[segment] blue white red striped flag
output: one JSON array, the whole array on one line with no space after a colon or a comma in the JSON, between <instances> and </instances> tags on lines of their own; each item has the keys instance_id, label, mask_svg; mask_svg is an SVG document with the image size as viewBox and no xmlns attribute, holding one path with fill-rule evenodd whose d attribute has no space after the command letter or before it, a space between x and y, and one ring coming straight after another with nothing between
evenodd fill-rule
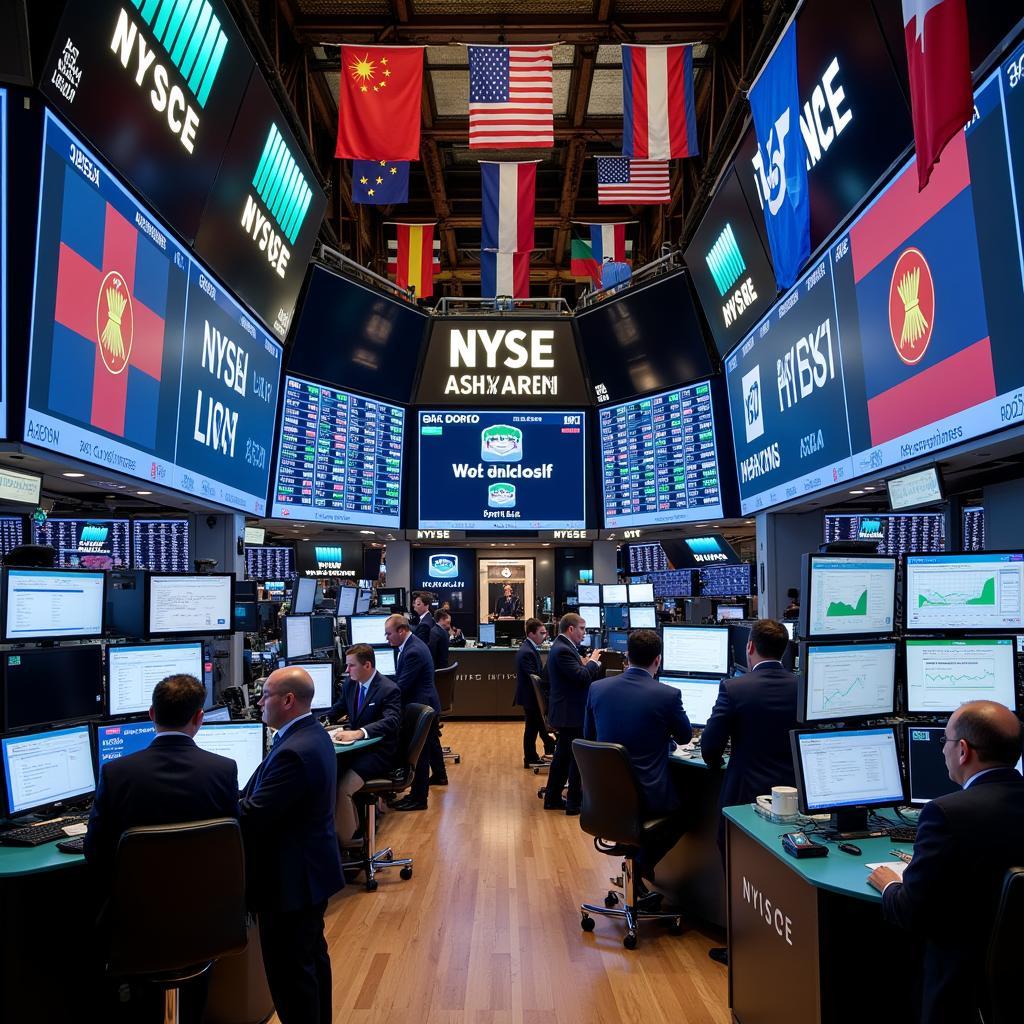
<instances>
[{"instance_id":1,"label":"blue white red striped flag","mask_svg":"<svg viewBox=\"0 0 1024 1024\"><path fill-rule=\"evenodd\" d=\"M696 123L693 84L692 45L647 46L623 44L622 48L624 129L623 136L623 155L635 159L663 160L696 156L699 151Z\"/></svg>"},{"instance_id":2,"label":"blue white red striped flag","mask_svg":"<svg viewBox=\"0 0 1024 1024\"><path fill-rule=\"evenodd\" d=\"M536 162L516 163L481 162L483 219L481 249L506 253L531 251L534 247Z\"/></svg>"},{"instance_id":3,"label":"blue white red striped flag","mask_svg":"<svg viewBox=\"0 0 1024 1024\"><path fill-rule=\"evenodd\" d=\"M510 296L516 298L529 298L529 274L530 252L513 253L489 252L481 252L481 295L485 297Z\"/></svg>"},{"instance_id":4,"label":"blue white red striped flag","mask_svg":"<svg viewBox=\"0 0 1024 1024\"><path fill-rule=\"evenodd\" d=\"M493 149L553 146L552 45L533 46L469 46L470 84L469 119L469 148Z\"/></svg>"}]
</instances>

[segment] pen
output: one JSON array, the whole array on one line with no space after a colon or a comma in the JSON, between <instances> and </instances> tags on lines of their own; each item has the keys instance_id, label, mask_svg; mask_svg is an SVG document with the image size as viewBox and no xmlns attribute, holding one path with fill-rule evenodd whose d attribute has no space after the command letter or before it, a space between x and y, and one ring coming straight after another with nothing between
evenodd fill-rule
<instances>
[{"instance_id":1,"label":"pen","mask_svg":"<svg viewBox=\"0 0 1024 1024\"><path fill-rule=\"evenodd\" d=\"M912 859L912 855L904 851L894 849L889 851L891 856L895 856L905 863L910 863Z\"/></svg>"}]
</instances>

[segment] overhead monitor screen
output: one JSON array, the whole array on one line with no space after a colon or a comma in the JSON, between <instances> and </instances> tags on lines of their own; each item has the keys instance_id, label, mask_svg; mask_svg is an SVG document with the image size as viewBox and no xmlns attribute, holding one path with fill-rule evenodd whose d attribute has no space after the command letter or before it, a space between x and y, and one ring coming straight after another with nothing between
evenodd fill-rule
<instances>
[{"instance_id":1,"label":"overhead monitor screen","mask_svg":"<svg viewBox=\"0 0 1024 1024\"><path fill-rule=\"evenodd\" d=\"M278 460L271 513L273 517L328 523L399 528L401 513L402 471L405 411L398 407L288 376L285 380Z\"/></svg>"},{"instance_id":2,"label":"overhead monitor screen","mask_svg":"<svg viewBox=\"0 0 1024 1024\"><path fill-rule=\"evenodd\" d=\"M594 584L586 584L580 583L577 587L577 596L580 604L599 604L601 599L601 590L600 585Z\"/></svg>"},{"instance_id":3,"label":"overhead monitor screen","mask_svg":"<svg viewBox=\"0 0 1024 1024\"><path fill-rule=\"evenodd\" d=\"M155 636L188 633L214 634L231 632L232 627L232 578L229 574L207 575L155 575L148 576L148 633Z\"/></svg>"},{"instance_id":4,"label":"overhead monitor screen","mask_svg":"<svg viewBox=\"0 0 1024 1024\"><path fill-rule=\"evenodd\" d=\"M889 728L797 733L796 747L806 811L812 813L838 807L899 805L903 799L903 787L894 728Z\"/></svg>"},{"instance_id":5,"label":"overhead monitor screen","mask_svg":"<svg viewBox=\"0 0 1024 1024\"><path fill-rule=\"evenodd\" d=\"M750 596L756 593L755 573L753 563L740 563L733 565L708 566L698 570L701 596L728 597Z\"/></svg>"},{"instance_id":6,"label":"overhead monitor screen","mask_svg":"<svg viewBox=\"0 0 1024 1024\"><path fill-rule=\"evenodd\" d=\"M682 569L668 572L652 573L650 577L656 598L665 598L672 599L693 596L695 592L694 587L698 571L690 569Z\"/></svg>"},{"instance_id":7,"label":"overhead monitor screen","mask_svg":"<svg viewBox=\"0 0 1024 1024\"><path fill-rule=\"evenodd\" d=\"M153 690L160 681L172 675L186 674L203 681L203 650L201 642L174 644L132 645L109 645L107 649L108 665L108 713L113 716L135 714L148 711L152 703Z\"/></svg>"},{"instance_id":8,"label":"overhead monitor screen","mask_svg":"<svg viewBox=\"0 0 1024 1024\"><path fill-rule=\"evenodd\" d=\"M245 545L263 545L265 541L266 531L264 528L245 526L243 539Z\"/></svg>"},{"instance_id":9,"label":"overhead monitor screen","mask_svg":"<svg viewBox=\"0 0 1024 1024\"><path fill-rule=\"evenodd\" d=\"M9 641L44 640L60 638L92 638L103 634L105 577L102 571L74 571L19 569L6 569L5 616L4 638Z\"/></svg>"},{"instance_id":10,"label":"overhead monitor screen","mask_svg":"<svg viewBox=\"0 0 1024 1024\"><path fill-rule=\"evenodd\" d=\"M650 573L670 571L673 567L669 562L666 551L660 542L630 543L627 548L627 570L630 575L645 575Z\"/></svg>"},{"instance_id":11,"label":"overhead monitor screen","mask_svg":"<svg viewBox=\"0 0 1024 1024\"><path fill-rule=\"evenodd\" d=\"M91 717L101 714L103 694L102 651L98 643L6 651L3 656L5 705L4 728L10 730L31 726Z\"/></svg>"},{"instance_id":12,"label":"overhead monitor screen","mask_svg":"<svg viewBox=\"0 0 1024 1024\"><path fill-rule=\"evenodd\" d=\"M132 563L134 568L168 572L187 572L193 567L189 557L189 521L185 519L172 520L166 519L132 519Z\"/></svg>"},{"instance_id":13,"label":"overhead monitor screen","mask_svg":"<svg viewBox=\"0 0 1024 1024\"><path fill-rule=\"evenodd\" d=\"M3 773L6 784L7 808L9 816L15 816L52 803L70 800L92 793L96 789L88 725L79 725L63 729L6 736L0 739Z\"/></svg>"},{"instance_id":14,"label":"overhead monitor screen","mask_svg":"<svg viewBox=\"0 0 1024 1024\"><path fill-rule=\"evenodd\" d=\"M420 529L523 530L586 529L586 474L585 413L538 410L533 412L463 412L423 411L419 413L419 493L418 524Z\"/></svg>"},{"instance_id":15,"label":"overhead monitor screen","mask_svg":"<svg viewBox=\"0 0 1024 1024\"><path fill-rule=\"evenodd\" d=\"M805 681L805 703L802 720L810 722L858 717L880 717L893 714L895 707L895 684L896 646L894 642L826 645L808 644L801 668Z\"/></svg>"},{"instance_id":16,"label":"overhead monitor screen","mask_svg":"<svg viewBox=\"0 0 1024 1024\"><path fill-rule=\"evenodd\" d=\"M721 680L717 678L704 679L694 678L676 678L665 676L659 676L661 682L674 688L680 693L683 708L691 725L701 728L707 725L720 691Z\"/></svg>"},{"instance_id":17,"label":"overhead monitor screen","mask_svg":"<svg viewBox=\"0 0 1024 1024\"><path fill-rule=\"evenodd\" d=\"M243 723L218 723L204 724L195 735L196 745L206 751L230 758L237 766L239 787L243 789L264 758L264 728L261 722L245 722Z\"/></svg>"},{"instance_id":18,"label":"overhead monitor screen","mask_svg":"<svg viewBox=\"0 0 1024 1024\"><path fill-rule=\"evenodd\" d=\"M0 555L4 555L24 543L24 521L22 516L0 516Z\"/></svg>"},{"instance_id":19,"label":"overhead monitor screen","mask_svg":"<svg viewBox=\"0 0 1024 1024\"><path fill-rule=\"evenodd\" d=\"M993 553L907 556L905 572L905 625L907 630L923 631L938 630L962 630L1015 631L1024 628L1022 613L1022 594L1024 590L1024 553Z\"/></svg>"},{"instance_id":20,"label":"overhead monitor screen","mask_svg":"<svg viewBox=\"0 0 1024 1024\"><path fill-rule=\"evenodd\" d=\"M923 470L900 477L891 478L886 481L890 504L894 512L931 504L940 503L943 499L943 490L938 468L931 466Z\"/></svg>"},{"instance_id":21,"label":"overhead monitor screen","mask_svg":"<svg viewBox=\"0 0 1024 1024\"><path fill-rule=\"evenodd\" d=\"M247 579L264 580L292 580L295 576L295 566L294 551L293 547L275 546L257 547L245 546L246 574Z\"/></svg>"},{"instance_id":22,"label":"overhead monitor screen","mask_svg":"<svg viewBox=\"0 0 1024 1024\"><path fill-rule=\"evenodd\" d=\"M309 657L312 652L312 628L310 616L301 616L289 615L284 618L284 632L285 654L288 659Z\"/></svg>"},{"instance_id":23,"label":"overhead monitor screen","mask_svg":"<svg viewBox=\"0 0 1024 1024\"><path fill-rule=\"evenodd\" d=\"M876 633L891 633L895 625L895 596L896 560L891 558L822 555L810 557L809 593L803 614L808 623L803 635L820 638L837 637Z\"/></svg>"},{"instance_id":24,"label":"overhead monitor screen","mask_svg":"<svg viewBox=\"0 0 1024 1024\"><path fill-rule=\"evenodd\" d=\"M63 568L84 568L97 569L128 568L130 564L129 551L130 525L127 519L101 520L54 517L39 523L32 521L32 543L52 546L56 551L56 565Z\"/></svg>"},{"instance_id":25,"label":"overhead monitor screen","mask_svg":"<svg viewBox=\"0 0 1024 1024\"><path fill-rule=\"evenodd\" d=\"M628 587L624 584L608 584L602 586L602 603L609 604L624 604L628 602Z\"/></svg>"},{"instance_id":26,"label":"overhead monitor screen","mask_svg":"<svg viewBox=\"0 0 1024 1024\"><path fill-rule=\"evenodd\" d=\"M305 670L313 680L314 686L314 697L311 707L313 711L325 710L330 708L334 703L333 692L333 665L329 662L302 662L295 666Z\"/></svg>"},{"instance_id":27,"label":"overhead monitor screen","mask_svg":"<svg viewBox=\"0 0 1024 1024\"><path fill-rule=\"evenodd\" d=\"M629 628L636 628L653 629L657 627L656 611L654 607L629 607Z\"/></svg>"},{"instance_id":28,"label":"overhead monitor screen","mask_svg":"<svg viewBox=\"0 0 1024 1024\"><path fill-rule=\"evenodd\" d=\"M906 640L907 710L911 712L936 713L950 713L967 701L992 700L1016 711L1015 664L1015 644L1013 638L994 638Z\"/></svg>"},{"instance_id":29,"label":"overhead monitor screen","mask_svg":"<svg viewBox=\"0 0 1024 1024\"><path fill-rule=\"evenodd\" d=\"M678 673L694 675L709 674L723 676L728 673L729 655L729 632L727 627L666 626L663 631L663 672L671 674Z\"/></svg>"},{"instance_id":30,"label":"overhead monitor screen","mask_svg":"<svg viewBox=\"0 0 1024 1024\"><path fill-rule=\"evenodd\" d=\"M373 646L378 646L385 643L384 626L387 617L382 615L353 615L349 619L350 644L364 643Z\"/></svg>"},{"instance_id":31,"label":"overhead monitor screen","mask_svg":"<svg viewBox=\"0 0 1024 1024\"><path fill-rule=\"evenodd\" d=\"M917 552L924 553L944 551L946 546L945 527L945 516L941 513L869 514L860 515L827 513L824 518L824 538L826 542L853 540L867 540L875 542L877 553L893 556Z\"/></svg>"},{"instance_id":32,"label":"overhead monitor screen","mask_svg":"<svg viewBox=\"0 0 1024 1024\"><path fill-rule=\"evenodd\" d=\"M124 756L135 753L148 747L156 734L154 723L148 719L143 721L108 723L100 723L96 728L96 749L98 768L102 770L103 765Z\"/></svg>"},{"instance_id":33,"label":"overhead monitor screen","mask_svg":"<svg viewBox=\"0 0 1024 1024\"><path fill-rule=\"evenodd\" d=\"M628 595L630 603L653 603L654 599L654 593L653 584L649 583L635 583L629 584Z\"/></svg>"},{"instance_id":34,"label":"overhead monitor screen","mask_svg":"<svg viewBox=\"0 0 1024 1024\"><path fill-rule=\"evenodd\" d=\"M984 551L985 545L985 510L983 506L965 506L962 510L962 546L965 551L972 552Z\"/></svg>"}]
</instances>

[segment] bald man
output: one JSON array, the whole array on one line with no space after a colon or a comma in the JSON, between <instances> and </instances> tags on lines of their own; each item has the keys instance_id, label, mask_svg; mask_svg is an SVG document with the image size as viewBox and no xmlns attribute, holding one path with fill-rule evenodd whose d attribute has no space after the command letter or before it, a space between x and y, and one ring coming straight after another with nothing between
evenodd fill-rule
<instances>
[{"instance_id":1,"label":"bald man","mask_svg":"<svg viewBox=\"0 0 1024 1024\"><path fill-rule=\"evenodd\" d=\"M984 961L1006 869L1024 864L1024 780L1014 767L1022 753L1022 726L1015 713L995 702L979 701L963 704L947 721L942 751L949 776L962 789L929 802L921 811L913 858L901 878L885 866L874 869L867 881L882 893L883 914L889 921L917 935L925 944L919 1020L924 1024L960 1024L977 1020L980 1008L988 1019Z\"/></svg>"},{"instance_id":2,"label":"bald man","mask_svg":"<svg viewBox=\"0 0 1024 1024\"><path fill-rule=\"evenodd\" d=\"M249 907L257 912L265 973L281 1024L330 1024L332 1019L331 968L324 932L324 915L329 897L343 887L344 881L334 822L337 765L333 742L309 711L314 695L314 683L306 670L293 666L274 671L265 682L259 704L264 722L276 732L271 750L242 791L239 815L246 847Z\"/></svg>"}]
</instances>

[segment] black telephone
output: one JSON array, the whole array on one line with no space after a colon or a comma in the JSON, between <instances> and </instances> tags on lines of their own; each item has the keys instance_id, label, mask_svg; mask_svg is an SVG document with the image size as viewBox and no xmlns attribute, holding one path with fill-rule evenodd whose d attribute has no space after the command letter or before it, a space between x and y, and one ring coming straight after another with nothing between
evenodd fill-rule
<instances>
[{"instance_id":1,"label":"black telephone","mask_svg":"<svg viewBox=\"0 0 1024 1024\"><path fill-rule=\"evenodd\" d=\"M822 857L827 856L829 851L826 845L815 842L803 832L788 833L782 836L783 849L790 855L799 859L803 858Z\"/></svg>"}]
</instances>

